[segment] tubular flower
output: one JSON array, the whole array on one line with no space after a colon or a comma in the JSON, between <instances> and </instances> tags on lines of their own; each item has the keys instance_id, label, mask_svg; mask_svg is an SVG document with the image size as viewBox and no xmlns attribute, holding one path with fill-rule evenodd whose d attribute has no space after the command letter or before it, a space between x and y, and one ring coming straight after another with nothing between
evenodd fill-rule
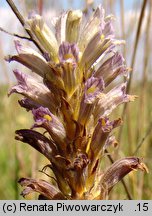
<instances>
[{"instance_id":1,"label":"tubular flower","mask_svg":"<svg viewBox=\"0 0 152 216\"><path fill-rule=\"evenodd\" d=\"M15 41L15 46L17 51L16 55L7 57L7 62L16 61L22 64L38 75L33 77L17 70L13 71L18 82L10 91L9 94L18 93L25 97L18 102L22 106L33 113L34 123L31 129L16 130L16 139L28 144L44 155L48 159L49 163L45 168L50 168L54 174L55 183L51 184L52 178L49 182L27 178L22 178L18 181L24 188L22 195L25 196L34 191L40 194L39 198L52 199L105 199L114 185L122 179L127 174L131 171L137 169L146 170L146 166L142 163L140 159L135 157L127 157L119 160L110 166L102 170L100 165L105 153L105 149L110 145L115 145L118 143L112 133L113 129L117 127L122 123L121 119L110 121L109 116L114 109L120 104L134 100L135 96L126 95L126 83L122 83L112 88L110 84L119 76L127 76L128 72L125 62L120 52L118 51L117 47L125 42L115 39L114 30L112 23L112 16L105 17L105 11L100 5L88 19L80 10L65 12L58 17L55 22L53 31L47 26L39 15L31 15L27 21L25 27L31 30L46 52L42 54L28 47L24 47L19 41ZM42 128L47 132L42 134L35 129Z\"/></svg>"}]
</instances>

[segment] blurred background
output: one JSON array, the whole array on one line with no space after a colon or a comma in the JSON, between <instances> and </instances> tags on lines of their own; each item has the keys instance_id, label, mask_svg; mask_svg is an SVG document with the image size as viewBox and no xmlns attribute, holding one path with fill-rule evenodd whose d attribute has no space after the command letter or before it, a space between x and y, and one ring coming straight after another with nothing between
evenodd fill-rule
<instances>
[{"instance_id":1,"label":"blurred background","mask_svg":"<svg viewBox=\"0 0 152 216\"><path fill-rule=\"evenodd\" d=\"M68 9L81 9L88 13L95 8L101 3L105 9L106 14L113 14L116 18L114 23L115 27L116 38L120 38L126 40L126 44L122 49L128 67L132 68L130 79L131 79L129 89L130 94L138 95L136 101L126 106L125 113L123 105L109 118L122 117L125 123L114 132L120 145L113 151L112 149L110 152L114 160L126 156L135 155L141 157L146 164L149 170L149 174L141 172L133 172L124 178L128 189L133 199L152 199L152 187L151 183L152 175L152 68L152 45L151 41L152 29L152 0L72 0L13 0L22 15L26 18L31 11L36 11L43 16L48 25L50 25L52 18L56 16L61 12ZM9 89L15 82L12 71L13 69L17 68L25 71L25 68L18 64L14 63L10 64L4 61L4 56L15 53L14 42L15 37L3 32L3 30L21 35L26 35L22 27L5 0L1 0L0 3L0 68L0 174L1 178L0 189L0 199L23 199L20 195L20 188L17 181L20 177L45 178L40 171L48 162L29 146L25 144L18 142L14 139L15 130L23 128L30 128L32 124L32 116L18 105L18 99L22 97L13 94L9 99L7 95ZM127 199L127 195L120 181L111 193L110 199ZM107 157L103 163L111 165ZM29 42L24 40L25 44Z\"/></svg>"}]
</instances>

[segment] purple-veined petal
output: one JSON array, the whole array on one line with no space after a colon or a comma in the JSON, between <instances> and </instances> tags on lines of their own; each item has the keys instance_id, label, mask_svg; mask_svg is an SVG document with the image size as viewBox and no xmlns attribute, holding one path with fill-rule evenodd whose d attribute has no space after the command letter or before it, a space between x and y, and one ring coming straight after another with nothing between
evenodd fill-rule
<instances>
[{"instance_id":1,"label":"purple-veined petal","mask_svg":"<svg viewBox=\"0 0 152 216\"><path fill-rule=\"evenodd\" d=\"M82 12L80 10L76 10L72 11L73 10L69 11L67 15L66 26L66 41L68 41L70 43L76 43L78 39L79 36L80 24L82 17Z\"/></svg>"},{"instance_id":2,"label":"purple-veined petal","mask_svg":"<svg viewBox=\"0 0 152 216\"><path fill-rule=\"evenodd\" d=\"M30 145L45 156L47 158L51 161L54 154L56 154L57 150L57 149L54 143L49 139L40 133L36 131L28 129L24 129L20 130L17 130L16 133L15 139L21 141Z\"/></svg>"},{"instance_id":3,"label":"purple-veined petal","mask_svg":"<svg viewBox=\"0 0 152 216\"><path fill-rule=\"evenodd\" d=\"M66 199L62 193L56 188L52 185L47 182L48 181L41 180L37 180L30 178L22 178L18 181L19 183L22 187L25 187L25 189L23 190L21 194L23 197L29 194L29 193L36 192L41 193L39 194L50 200L55 199Z\"/></svg>"},{"instance_id":4,"label":"purple-veined petal","mask_svg":"<svg viewBox=\"0 0 152 216\"><path fill-rule=\"evenodd\" d=\"M102 78L103 77L99 78L92 77L88 79L85 84L85 96L84 103L86 103L90 104L94 102L99 94L104 90L104 82Z\"/></svg>"},{"instance_id":5,"label":"purple-veined petal","mask_svg":"<svg viewBox=\"0 0 152 216\"><path fill-rule=\"evenodd\" d=\"M51 60L55 61L56 62L58 61L57 57L58 49L58 44L54 34L51 30L44 22L41 16L34 14L36 15L32 15L27 21L26 26L27 30L29 27L33 33L39 41L46 51L50 54Z\"/></svg>"},{"instance_id":6,"label":"purple-veined petal","mask_svg":"<svg viewBox=\"0 0 152 216\"><path fill-rule=\"evenodd\" d=\"M147 171L146 167L141 161L138 157L128 157L121 159L112 164L107 170L103 176L101 181L101 185L102 187L106 187L109 192L115 184L119 182L122 178L130 172L137 169L140 169L144 171Z\"/></svg>"},{"instance_id":7,"label":"purple-veined petal","mask_svg":"<svg viewBox=\"0 0 152 216\"><path fill-rule=\"evenodd\" d=\"M107 116L119 105L126 102L132 101L134 100L136 96L127 95L125 92L126 87L126 83L124 83L120 85L115 87L110 91L106 94L101 95L101 97L98 102L95 108L94 113L94 117L96 120L96 121L102 116Z\"/></svg>"},{"instance_id":8,"label":"purple-veined petal","mask_svg":"<svg viewBox=\"0 0 152 216\"><path fill-rule=\"evenodd\" d=\"M112 136L108 136L107 140L106 141L104 147L103 145L103 150L104 150L111 146L113 147L117 147L118 143L118 142L113 134Z\"/></svg>"},{"instance_id":9,"label":"purple-veined petal","mask_svg":"<svg viewBox=\"0 0 152 216\"><path fill-rule=\"evenodd\" d=\"M28 89L27 80L29 76L29 75L23 73L17 70L14 70L13 72L18 82L19 83L15 86L13 86L9 92L9 95L16 92L17 93L22 93L27 91ZM31 77L30 77L31 79L33 78Z\"/></svg>"},{"instance_id":10,"label":"purple-veined petal","mask_svg":"<svg viewBox=\"0 0 152 216\"><path fill-rule=\"evenodd\" d=\"M96 161L102 157L102 153L104 152L104 147L107 139L109 135L114 128L119 126L121 124L121 120L119 119L113 121L109 121L109 120L106 116L105 118L101 118L99 119L97 124L94 130L90 144L90 147L88 152L91 162L91 167L93 168L94 164L95 166Z\"/></svg>"},{"instance_id":11,"label":"purple-veined petal","mask_svg":"<svg viewBox=\"0 0 152 216\"><path fill-rule=\"evenodd\" d=\"M50 112L48 108L40 107L36 109L33 109L32 111L35 122L36 123L32 126L35 127L44 127L50 134L53 140L58 143L64 143L66 136L66 132L64 126L58 118Z\"/></svg>"},{"instance_id":12,"label":"purple-veined petal","mask_svg":"<svg viewBox=\"0 0 152 216\"><path fill-rule=\"evenodd\" d=\"M39 104L28 98L22 98L24 99L18 100L18 101L21 107L27 108L26 109L27 111L38 108L39 106L40 108L40 104Z\"/></svg>"},{"instance_id":13,"label":"purple-veined petal","mask_svg":"<svg viewBox=\"0 0 152 216\"><path fill-rule=\"evenodd\" d=\"M118 40L106 38L105 39L104 35L102 39L102 34L100 29L96 34L90 41L87 45L83 53L82 57L80 61L80 64L83 69L83 67L87 70L94 66L96 64L108 53L113 50L114 50L115 47L119 45L124 44L124 41L122 40ZM88 74L86 74L86 77L88 77Z\"/></svg>"},{"instance_id":14,"label":"purple-veined petal","mask_svg":"<svg viewBox=\"0 0 152 216\"><path fill-rule=\"evenodd\" d=\"M104 88L104 83L102 79L103 78L97 78L91 77L86 81L84 90L84 94L81 101L79 114L78 121L79 122L84 125L86 125L90 118L98 97L103 90Z\"/></svg>"},{"instance_id":15,"label":"purple-veined petal","mask_svg":"<svg viewBox=\"0 0 152 216\"><path fill-rule=\"evenodd\" d=\"M81 59L80 62L81 67L86 67L84 68L89 69L93 64L99 57L102 53L102 46L101 35L101 31L98 31L94 36L89 42L86 47L84 51Z\"/></svg>"},{"instance_id":16,"label":"purple-veined petal","mask_svg":"<svg viewBox=\"0 0 152 216\"><path fill-rule=\"evenodd\" d=\"M94 158L98 159L99 154L101 157L101 153L103 149L103 147L107 138L109 134L112 130L113 129L112 125L109 120L108 118L100 118L94 130L91 141L90 145L90 149L89 154L91 153L91 155L90 156Z\"/></svg>"},{"instance_id":17,"label":"purple-veined petal","mask_svg":"<svg viewBox=\"0 0 152 216\"><path fill-rule=\"evenodd\" d=\"M112 20L109 18L105 19L106 21L105 23L104 18L104 12L100 6L99 9L100 13L101 11L100 17L101 15L100 22L100 23L97 30L87 42L85 48L84 46L84 51L82 55L82 58L80 63L83 68L84 66L88 69L97 61L99 57L107 52L108 52L113 49L116 45L118 45L125 42L115 40L113 39L114 37L114 29L112 24Z\"/></svg>"},{"instance_id":18,"label":"purple-veined petal","mask_svg":"<svg viewBox=\"0 0 152 216\"><path fill-rule=\"evenodd\" d=\"M55 25L55 34L59 45L63 42L65 41L65 36L66 38L65 32L66 34L66 21L68 12L64 12L58 17L57 17Z\"/></svg>"},{"instance_id":19,"label":"purple-veined petal","mask_svg":"<svg viewBox=\"0 0 152 216\"><path fill-rule=\"evenodd\" d=\"M38 57L39 58L44 61L45 61L45 60L41 54L40 54L36 51L30 47L29 46L25 46L18 40L14 40L15 47L18 54L27 54L28 53Z\"/></svg>"},{"instance_id":20,"label":"purple-veined petal","mask_svg":"<svg viewBox=\"0 0 152 216\"><path fill-rule=\"evenodd\" d=\"M104 37L105 38L109 38L110 39L114 38L115 34L114 36L114 28L112 24L112 20L111 19L109 20L106 22L105 21L105 25L102 33Z\"/></svg>"},{"instance_id":21,"label":"purple-veined petal","mask_svg":"<svg viewBox=\"0 0 152 216\"><path fill-rule=\"evenodd\" d=\"M81 34L79 39L78 44L79 47L81 52L83 52L87 45L90 40L96 35L99 30L99 28L103 29L105 24L104 19L104 10L101 6L101 4L96 10L90 19L86 24L85 27L84 25L82 30L81 28Z\"/></svg>"},{"instance_id":22,"label":"purple-veined petal","mask_svg":"<svg viewBox=\"0 0 152 216\"><path fill-rule=\"evenodd\" d=\"M48 110L50 109L40 106L42 107L36 108L38 109L33 109L32 111L35 122L34 127L39 126L41 126L43 124L49 122L47 121L52 121L52 113Z\"/></svg>"},{"instance_id":23,"label":"purple-veined petal","mask_svg":"<svg viewBox=\"0 0 152 216\"><path fill-rule=\"evenodd\" d=\"M41 76L42 77L44 77L45 73L49 73L50 71L50 69L44 57L40 55L40 54L29 47L26 47L22 45L19 41L15 41L16 51L17 49L18 55L10 56L6 57L5 59L10 62L12 61L16 61L22 64L30 69L34 72Z\"/></svg>"},{"instance_id":24,"label":"purple-veined petal","mask_svg":"<svg viewBox=\"0 0 152 216\"><path fill-rule=\"evenodd\" d=\"M18 84L12 87L10 91L9 90L9 95L13 93L17 93L21 94L30 99L38 104L40 104L47 107L53 112L55 112L56 108L56 104L52 103L54 101L54 97L49 90L44 84L38 82L31 76L23 73L17 70L13 70L14 74L18 82Z\"/></svg>"},{"instance_id":25,"label":"purple-veined petal","mask_svg":"<svg viewBox=\"0 0 152 216\"><path fill-rule=\"evenodd\" d=\"M59 56L60 62L66 62L64 61L69 62L78 62L79 49L78 49L77 45L73 43L73 44L68 43L70 42L64 42L60 45L59 50Z\"/></svg>"},{"instance_id":26,"label":"purple-veined petal","mask_svg":"<svg viewBox=\"0 0 152 216\"><path fill-rule=\"evenodd\" d=\"M98 68L94 74L95 77L100 77L102 76L104 80L106 86L110 84L115 78L121 74L126 75L127 73L126 66L124 64L124 59L120 53L116 52L113 56L108 59L98 67Z\"/></svg>"}]
</instances>

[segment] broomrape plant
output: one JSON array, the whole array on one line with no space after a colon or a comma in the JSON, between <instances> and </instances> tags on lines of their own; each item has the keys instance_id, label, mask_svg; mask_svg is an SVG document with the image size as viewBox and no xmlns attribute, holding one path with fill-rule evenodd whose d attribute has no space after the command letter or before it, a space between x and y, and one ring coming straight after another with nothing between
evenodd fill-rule
<instances>
[{"instance_id":1,"label":"broomrape plant","mask_svg":"<svg viewBox=\"0 0 152 216\"><path fill-rule=\"evenodd\" d=\"M6 57L9 62L16 61L24 65L39 76L33 77L18 70L13 71L18 83L18 84L11 88L9 94L18 93L25 97L18 102L22 106L33 113L34 123L31 129L22 129L16 131L16 139L28 144L44 155L49 160L49 164L43 169L50 168L54 175L55 183L51 184L52 178L50 182L28 178L22 178L18 181L24 188L22 195L25 196L34 191L40 194L39 199L107 199L108 194L115 184L131 171L137 169L146 170L146 167L139 158L131 156L119 160L102 170L100 165L108 146L116 143L116 139L112 134L113 129L117 127L122 123L121 119L117 119L112 121L108 117L115 108L119 105L134 100L135 96L131 96L126 93L127 80L117 85L113 88L110 84L119 76L128 76L128 71L124 59L116 47L124 43L124 41L115 39L114 31L112 23L113 16L106 16L103 8L100 5L89 18L79 10L74 11L70 10L61 14L54 22L54 31L52 31L44 22L41 16L35 14L31 14L25 25L25 29L30 29L46 52L42 55L38 52L29 47L25 47L19 41L15 41L15 46L18 54ZM36 128L42 128L42 130L36 130Z\"/></svg>"}]
</instances>

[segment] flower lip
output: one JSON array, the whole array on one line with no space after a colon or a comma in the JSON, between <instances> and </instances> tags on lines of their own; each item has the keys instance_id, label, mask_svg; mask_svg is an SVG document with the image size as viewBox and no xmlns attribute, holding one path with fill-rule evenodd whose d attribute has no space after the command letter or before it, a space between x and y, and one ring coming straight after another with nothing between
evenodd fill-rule
<instances>
[{"instance_id":1,"label":"flower lip","mask_svg":"<svg viewBox=\"0 0 152 216\"><path fill-rule=\"evenodd\" d=\"M35 122L32 128L37 127L42 127L46 129L51 136L55 142L59 143L63 143L61 144L64 145L64 143L66 136L66 132L64 126L58 117L54 115L50 112L48 108L42 107L38 107L40 108L34 109L32 111ZM65 146L61 146L63 147Z\"/></svg>"},{"instance_id":2,"label":"flower lip","mask_svg":"<svg viewBox=\"0 0 152 216\"><path fill-rule=\"evenodd\" d=\"M102 78L101 76L101 78L97 78L92 76L92 77L87 80L85 84L85 96L84 103L88 103L89 104L93 103L104 89L105 85L104 87L104 82Z\"/></svg>"},{"instance_id":3,"label":"flower lip","mask_svg":"<svg viewBox=\"0 0 152 216\"><path fill-rule=\"evenodd\" d=\"M36 122L37 123L43 123L51 120L52 119L51 116L52 115L48 108L45 108L41 106L42 107L40 107L36 109L32 109L32 113L34 117L34 119Z\"/></svg>"},{"instance_id":4,"label":"flower lip","mask_svg":"<svg viewBox=\"0 0 152 216\"><path fill-rule=\"evenodd\" d=\"M74 44L71 44L67 42L64 42L60 45L59 50L59 56L60 62L65 62L63 61L70 62L78 62L79 50L77 45L73 43Z\"/></svg>"}]
</instances>

